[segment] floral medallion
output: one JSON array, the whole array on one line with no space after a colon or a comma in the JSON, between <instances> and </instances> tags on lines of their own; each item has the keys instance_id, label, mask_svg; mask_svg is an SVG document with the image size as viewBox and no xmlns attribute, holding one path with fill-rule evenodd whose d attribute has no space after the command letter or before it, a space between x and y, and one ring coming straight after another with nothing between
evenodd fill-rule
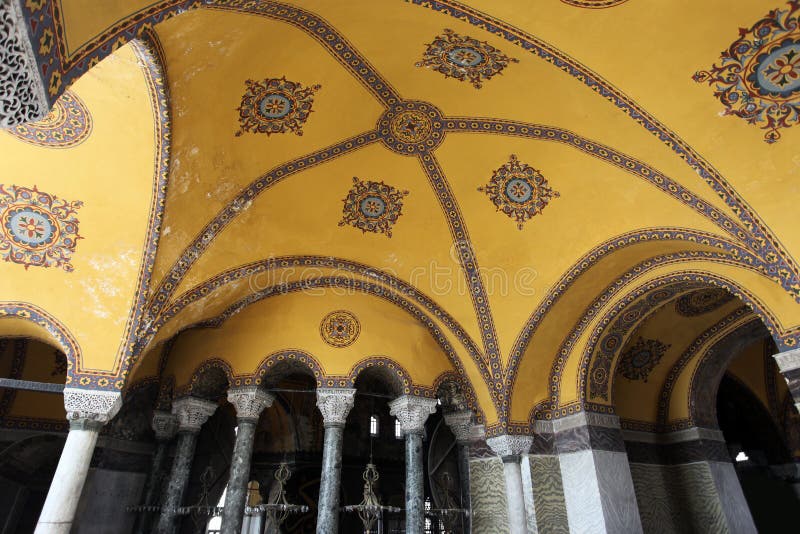
<instances>
[{"instance_id":1,"label":"floral medallion","mask_svg":"<svg viewBox=\"0 0 800 534\"><path fill-rule=\"evenodd\" d=\"M31 189L20 186L0 184L0 256L3 260L24 265L26 269L31 265L46 267L61 267L68 272L73 270L70 260L78 239L78 220L75 216L78 208L82 207L82 202L78 201L69 202L39 191L35 186Z\"/></svg>"},{"instance_id":2,"label":"floral medallion","mask_svg":"<svg viewBox=\"0 0 800 534\"><path fill-rule=\"evenodd\" d=\"M429 103L414 101L404 101L393 106L382 115L378 122L377 128L383 142L389 149L404 155L417 155L423 152L432 150L439 146L444 138L441 112L436 107Z\"/></svg>"},{"instance_id":3,"label":"floral medallion","mask_svg":"<svg viewBox=\"0 0 800 534\"><path fill-rule=\"evenodd\" d=\"M57 100L48 114L42 120L24 124L19 124L7 130L9 134L25 142L33 145L51 148L68 148L82 143L90 134L93 128L92 118L86 105L71 91L67 90Z\"/></svg>"},{"instance_id":4,"label":"floral medallion","mask_svg":"<svg viewBox=\"0 0 800 534\"><path fill-rule=\"evenodd\" d=\"M646 382L649 375L666 352L670 345L661 342L653 339L644 339L640 337L636 342L621 355L617 370L622 376L631 380L642 380Z\"/></svg>"},{"instance_id":5,"label":"floral medallion","mask_svg":"<svg viewBox=\"0 0 800 534\"><path fill-rule=\"evenodd\" d=\"M360 333L360 324L356 316L350 312L343 310L337 310L326 315L322 320L320 326L320 334L323 340L328 344L334 347L340 348L348 346L355 342Z\"/></svg>"},{"instance_id":6,"label":"floral medallion","mask_svg":"<svg viewBox=\"0 0 800 534\"><path fill-rule=\"evenodd\" d=\"M432 43L428 44L422 60L416 63L416 67L428 67L448 77L471 82L475 88L481 89L483 82L500 73L510 63L519 61L507 56L497 49L485 42L466 36L462 36L446 28L443 33L435 38Z\"/></svg>"},{"instance_id":7,"label":"floral medallion","mask_svg":"<svg viewBox=\"0 0 800 534\"><path fill-rule=\"evenodd\" d=\"M523 224L535 215L541 213L545 206L554 198L561 195L553 190L541 172L518 160L517 155L511 155L509 162L497 169L486 186L479 187L478 191L485 192L496 208L515 220L519 229L523 229Z\"/></svg>"},{"instance_id":8,"label":"floral medallion","mask_svg":"<svg viewBox=\"0 0 800 534\"><path fill-rule=\"evenodd\" d=\"M400 191L382 182L362 181L355 177L353 177L353 186L344 200L343 219L339 222L339 226L349 224L366 232L382 233L391 238L391 230L402 212L402 198L407 195L409 191Z\"/></svg>"},{"instance_id":9,"label":"floral medallion","mask_svg":"<svg viewBox=\"0 0 800 534\"><path fill-rule=\"evenodd\" d=\"M741 29L739 38L722 54L720 65L714 64L710 70L696 72L692 78L698 82L706 82L714 87L714 94L726 106L725 114L737 116L766 130L765 141L772 144L781 138L779 130L795 125L800 119L800 2L792 0L786 9L772 11L748 29Z\"/></svg>"},{"instance_id":10,"label":"floral medallion","mask_svg":"<svg viewBox=\"0 0 800 534\"><path fill-rule=\"evenodd\" d=\"M693 317L705 314L717 309L733 299L733 295L723 288L705 288L679 297L676 301L676 312L681 315L687 317Z\"/></svg>"},{"instance_id":11,"label":"floral medallion","mask_svg":"<svg viewBox=\"0 0 800 534\"><path fill-rule=\"evenodd\" d=\"M295 82L289 81L284 78L271 78L260 81L246 80L246 91L238 108L240 129L235 135L240 136L245 132L270 134L293 132L297 135L302 135L302 128L312 110L313 94L322 87L315 85L307 88Z\"/></svg>"}]
</instances>

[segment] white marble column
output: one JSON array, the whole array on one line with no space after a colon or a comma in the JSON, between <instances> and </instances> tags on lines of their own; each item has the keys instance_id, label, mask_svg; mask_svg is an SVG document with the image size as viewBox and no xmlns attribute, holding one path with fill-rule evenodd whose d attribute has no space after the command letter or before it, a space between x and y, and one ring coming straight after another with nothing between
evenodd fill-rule
<instances>
[{"instance_id":1,"label":"white marble column","mask_svg":"<svg viewBox=\"0 0 800 534\"><path fill-rule=\"evenodd\" d=\"M318 512L316 530L317 534L338 534L338 518L339 514L342 443L345 423L347 416L354 405L355 389L345 388L317 388L317 405L323 417L325 432L324 437L322 469L320 483L320 492L318 502Z\"/></svg>"},{"instance_id":2,"label":"white marble column","mask_svg":"<svg viewBox=\"0 0 800 534\"><path fill-rule=\"evenodd\" d=\"M424 431L424 425L429 415L436 411L438 400L434 399L408 395L404 395L390 402L390 414L396 417L399 422L405 438L406 452L406 479L405 500L406 534L424 534L424 470L423 465L422 442Z\"/></svg>"},{"instance_id":3,"label":"white marble column","mask_svg":"<svg viewBox=\"0 0 800 534\"><path fill-rule=\"evenodd\" d=\"M460 410L444 413L444 419L456 439L458 454L459 477L461 492L461 507L468 511L462 518L464 532L471 532L471 520L470 472L469 468L470 452L470 445L477 438L473 422L473 413L469 410Z\"/></svg>"},{"instance_id":4,"label":"white marble column","mask_svg":"<svg viewBox=\"0 0 800 534\"><path fill-rule=\"evenodd\" d=\"M232 458L226 494L225 506L223 512L221 534L241 534L242 526L248 493L248 487L253 444L255 432L260 414L266 408L272 406L275 396L256 386L247 386L228 390L228 401L236 408L238 428Z\"/></svg>"},{"instance_id":5,"label":"white marble column","mask_svg":"<svg viewBox=\"0 0 800 534\"><path fill-rule=\"evenodd\" d=\"M191 397L185 397L173 401L172 411L178 418L178 441L176 447L175 456L169 478L169 484L155 532L159 534L173 534L177 528L177 509L181 506L188 483L195 451L198 434L202 426L218 407L217 403L202 399Z\"/></svg>"},{"instance_id":6,"label":"white marble column","mask_svg":"<svg viewBox=\"0 0 800 534\"><path fill-rule=\"evenodd\" d=\"M503 462L509 518L510 534L528 534L524 494L520 461L523 455L529 453L533 440L532 436L520 435L502 435L485 440L495 454L501 457Z\"/></svg>"},{"instance_id":7,"label":"white marble column","mask_svg":"<svg viewBox=\"0 0 800 534\"><path fill-rule=\"evenodd\" d=\"M800 349L793 349L795 350L786 351L773 356L779 368L781 373L784 377L795 402L796 407L800 412Z\"/></svg>"},{"instance_id":8,"label":"white marble column","mask_svg":"<svg viewBox=\"0 0 800 534\"><path fill-rule=\"evenodd\" d=\"M117 392L83 390L66 387L64 391L64 403L70 425L70 429L52 482L35 530L35 534L66 534L70 532L75 516L76 510L86 478L100 429L117 413L121 405L121 394Z\"/></svg>"}]
</instances>

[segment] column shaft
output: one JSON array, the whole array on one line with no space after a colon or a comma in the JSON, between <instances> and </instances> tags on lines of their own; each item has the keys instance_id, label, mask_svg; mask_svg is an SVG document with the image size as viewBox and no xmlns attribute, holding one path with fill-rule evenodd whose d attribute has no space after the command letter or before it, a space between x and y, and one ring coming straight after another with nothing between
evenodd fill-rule
<instances>
[{"instance_id":1,"label":"column shaft","mask_svg":"<svg viewBox=\"0 0 800 534\"><path fill-rule=\"evenodd\" d=\"M168 453L169 443L162 441L158 441L156 447L151 466L146 483L143 502L144 506L156 506L159 502L162 479L162 474L166 467L166 462L168 458ZM146 511L138 515L134 529L134 534L147 534L151 531L151 526L155 513Z\"/></svg>"},{"instance_id":2,"label":"column shaft","mask_svg":"<svg viewBox=\"0 0 800 534\"><path fill-rule=\"evenodd\" d=\"M222 518L221 534L241 534L248 489L253 443L257 424L257 420L239 418L238 427L226 493L226 498Z\"/></svg>"},{"instance_id":3,"label":"column shaft","mask_svg":"<svg viewBox=\"0 0 800 534\"><path fill-rule=\"evenodd\" d=\"M508 514L509 512L509 526L511 534L527 534L527 521L525 507L520 460L518 456L503 457L504 476L506 487Z\"/></svg>"},{"instance_id":4,"label":"column shaft","mask_svg":"<svg viewBox=\"0 0 800 534\"><path fill-rule=\"evenodd\" d=\"M467 510L467 515L462 516L463 525L465 534L471 532L471 507L470 484L470 471L469 467L470 447L469 443L458 443L457 446L458 451L459 475L461 490L461 507Z\"/></svg>"},{"instance_id":5,"label":"column shaft","mask_svg":"<svg viewBox=\"0 0 800 534\"><path fill-rule=\"evenodd\" d=\"M100 429L102 425L98 423L80 420L71 422L69 433L35 530L35 534L66 534L70 532L86 478Z\"/></svg>"},{"instance_id":6,"label":"column shaft","mask_svg":"<svg viewBox=\"0 0 800 534\"><path fill-rule=\"evenodd\" d=\"M406 467L406 485L405 492L406 514L406 534L424 534L424 490L423 469L422 436L421 432L406 433L405 439Z\"/></svg>"},{"instance_id":7,"label":"column shaft","mask_svg":"<svg viewBox=\"0 0 800 534\"><path fill-rule=\"evenodd\" d=\"M169 484L155 532L159 534L172 534L176 531L178 522L177 509L182 505L190 474L199 433L195 432L182 430L178 434L175 456L170 475Z\"/></svg>"},{"instance_id":8,"label":"column shaft","mask_svg":"<svg viewBox=\"0 0 800 534\"><path fill-rule=\"evenodd\" d=\"M325 424L323 457L318 506L318 513L316 530L317 534L338 534L338 521L340 497L340 485L342 454L342 445L344 429L343 424Z\"/></svg>"}]
</instances>

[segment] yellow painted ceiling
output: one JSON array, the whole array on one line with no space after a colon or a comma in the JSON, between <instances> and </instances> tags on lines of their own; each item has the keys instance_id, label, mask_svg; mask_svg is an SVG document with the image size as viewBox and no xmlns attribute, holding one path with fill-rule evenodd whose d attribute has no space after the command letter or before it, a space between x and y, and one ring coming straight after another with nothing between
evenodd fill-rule
<instances>
[{"instance_id":1,"label":"yellow painted ceiling","mask_svg":"<svg viewBox=\"0 0 800 534\"><path fill-rule=\"evenodd\" d=\"M670 254L679 256L639 275L599 308L601 315L638 284L689 269L725 276L763 301L786 332L800 322L800 306L777 282L743 267L719 247L746 249L739 237L631 170L556 137L536 140L489 133L447 133L433 154L457 205L443 208L421 160L396 154L378 140L286 175L246 202L235 201L245 188L281 165L373 130L386 107L318 41L296 26L262 16L209 6L190 10L154 26L169 90L171 158L161 235L148 294L153 326L140 349L157 360L162 344L181 331L170 364L184 379L202 359L227 350L237 372L249 372L271 349L306 348L335 373L346 372L356 359L372 353L391 354L427 383L449 365L421 325L384 300L362 293L317 299L294 295L264 299L216 329L189 329L266 286L341 274L332 268L294 268L264 286L247 276L209 287L210 282L248 263L303 256L337 258L395 278L405 288L392 293L432 304L425 312L453 347L491 420L494 413L478 360L495 363L494 379L499 385L510 366L518 371L510 419L525 420L531 407L549 396L549 372L565 337L597 297L639 263ZM798 194L800 127L783 129L779 143L764 144L762 129L726 115L711 88L690 79L696 71L709 68L739 32L782 3L706 1L672 0L657 4L634 0L606 10L579 9L556 0L470 0L465 3L554 46L598 74L681 137L727 180L794 258L800 251L794 204ZM307 1L290 3L321 16L388 82L401 99L429 102L448 117L501 119L570 131L589 144L632 159L740 225L738 217L691 166L668 145L578 79L498 35L431 9L398 0ZM37 184L65 197L85 200L73 274L0 263L2 296L37 303L61 319L74 332L91 367L113 369L132 299L153 176L153 114L137 61L127 46L91 70L73 86L96 118L95 132L85 144L68 151L33 149L3 135L0 140L8 180ZM248 81L282 77L314 89L312 110L299 135L241 133L238 110ZM428 44L446 29L484 41L515 60L479 88L418 65ZM522 226L496 209L485 192L479 191L512 155L541 172L558 196ZM343 204L355 178L385 183L407 193L391 237L341 224ZM61 0L70 50L155 2L113 2L88 10L85 0ZM324 308L356 308L370 330L368 347L342 358L323 349L316 330ZM448 211L458 209L488 298L485 306L494 334L480 319L448 221ZM650 238L594 256L596 249L618 238L666 228L697 233L717 243ZM565 401L576 398L577 361L595 324L591 320L568 356L561 390ZM229 222L190 251L209 223L233 205ZM527 344L519 340L525 326L538 309L544 312ZM386 281L362 272L351 278L389 288ZM157 371L151 360L138 369L137 376ZM566 280L577 268L582 274L566 288Z\"/></svg>"}]
</instances>

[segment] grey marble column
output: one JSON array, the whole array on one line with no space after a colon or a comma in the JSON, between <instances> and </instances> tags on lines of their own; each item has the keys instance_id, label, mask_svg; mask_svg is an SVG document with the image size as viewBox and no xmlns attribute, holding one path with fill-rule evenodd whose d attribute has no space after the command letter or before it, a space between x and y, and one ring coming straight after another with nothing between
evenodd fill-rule
<instances>
[{"instance_id":1,"label":"grey marble column","mask_svg":"<svg viewBox=\"0 0 800 534\"><path fill-rule=\"evenodd\" d=\"M786 351L773 356L780 370L786 381L795 403L796 408L800 411L800 349L793 349L795 350Z\"/></svg>"},{"instance_id":2,"label":"grey marble column","mask_svg":"<svg viewBox=\"0 0 800 534\"><path fill-rule=\"evenodd\" d=\"M157 410L153 412L152 426L156 439L156 447L145 487L142 505L147 506L157 506L160 496L161 484L168 457L169 444L176 435L178 427L177 417L172 413ZM143 511L138 515L134 528L134 534L146 534L150 533L155 512Z\"/></svg>"},{"instance_id":3,"label":"grey marble column","mask_svg":"<svg viewBox=\"0 0 800 534\"><path fill-rule=\"evenodd\" d=\"M522 435L501 435L486 440L487 445L502 459L503 463L509 519L510 534L528 534L527 519L520 461L523 455L528 453L533 441L532 436Z\"/></svg>"},{"instance_id":4,"label":"grey marble column","mask_svg":"<svg viewBox=\"0 0 800 534\"><path fill-rule=\"evenodd\" d=\"M558 452L567 514L570 532L593 534L638 534L643 532L630 469L618 417L611 415L586 412L580 413L553 421L556 447Z\"/></svg>"},{"instance_id":5,"label":"grey marble column","mask_svg":"<svg viewBox=\"0 0 800 534\"><path fill-rule=\"evenodd\" d=\"M399 422L405 437L406 465L405 511L406 523L405 534L424 534L424 470L423 465L422 442L425 422L430 414L436 411L438 400L434 399L409 395L404 395L390 402L390 414L396 417Z\"/></svg>"},{"instance_id":6,"label":"grey marble column","mask_svg":"<svg viewBox=\"0 0 800 534\"><path fill-rule=\"evenodd\" d=\"M117 413L121 405L121 395L117 392L83 390L75 388L64 388L64 403L70 425L70 430L35 530L35 534L68 534L71 530L78 504L88 472L100 429Z\"/></svg>"},{"instance_id":7,"label":"grey marble column","mask_svg":"<svg viewBox=\"0 0 800 534\"><path fill-rule=\"evenodd\" d=\"M462 519L465 533L471 532L471 508L470 485L470 446L477 438L473 422L473 413L469 410L459 410L461 411L445 412L444 417L445 422L451 430L456 439L457 445L459 476L461 492L461 506L468 512Z\"/></svg>"},{"instance_id":8,"label":"grey marble column","mask_svg":"<svg viewBox=\"0 0 800 534\"><path fill-rule=\"evenodd\" d=\"M177 509L183 504L183 500L188 483L194 456L198 435L202 426L217 408L217 403L192 397L184 397L173 402L172 412L177 416L178 424L178 434L174 461L170 473L167 491L155 531L158 534L172 534L177 530L178 524Z\"/></svg>"},{"instance_id":9,"label":"grey marble column","mask_svg":"<svg viewBox=\"0 0 800 534\"><path fill-rule=\"evenodd\" d=\"M253 442L259 417L263 410L272 405L275 397L271 394L255 386L230 389L228 393L228 401L236 408L238 428L232 458L224 508L222 518L221 534L241 534L248 491Z\"/></svg>"},{"instance_id":10,"label":"grey marble column","mask_svg":"<svg viewBox=\"0 0 800 534\"><path fill-rule=\"evenodd\" d=\"M322 469L320 483L320 493L318 501L318 512L316 530L317 534L338 534L338 526L342 448L342 444L345 422L348 414L354 405L355 389L345 388L317 388L317 405L322 415L324 423L324 437Z\"/></svg>"}]
</instances>

